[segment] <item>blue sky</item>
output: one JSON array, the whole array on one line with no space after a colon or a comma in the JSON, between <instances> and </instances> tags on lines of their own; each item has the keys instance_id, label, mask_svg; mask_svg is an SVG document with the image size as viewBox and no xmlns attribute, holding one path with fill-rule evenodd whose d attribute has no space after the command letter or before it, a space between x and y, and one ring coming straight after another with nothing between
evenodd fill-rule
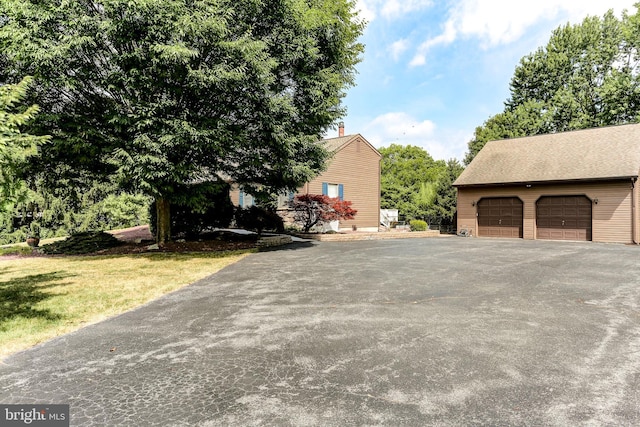
<instances>
[{"instance_id":1,"label":"blue sky","mask_svg":"<svg viewBox=\"0 0 640 427\"><path fill-rule=\"evenodd\" d=\"M509 93L509 82L521 57L546 44L553 29L568 22L577 24L588 15L601 16L610 8L619 16L624 9L635 14L634 0L537 0L524 2L511 0L356 0L357 7L368 24L361 41L366 45L364 58L357 68L356 86L350 89L343 101L349 111L344 119L346 134L360 133L377 148L394 144L423 146L435 159L463 158L474 130L492 115L501 111ZM337 129L326 136L337 136Z\"/></svg>"}]
</instances>

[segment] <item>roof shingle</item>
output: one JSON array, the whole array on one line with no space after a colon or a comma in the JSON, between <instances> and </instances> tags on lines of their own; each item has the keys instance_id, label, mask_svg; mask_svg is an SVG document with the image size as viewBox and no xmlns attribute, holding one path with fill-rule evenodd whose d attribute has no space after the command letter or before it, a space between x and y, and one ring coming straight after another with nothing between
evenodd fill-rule
<instances>
[{"instance_id":1,"label":"roof shingle","mask_svg":"<svg viewBox=\"0 0 640 427\"><path fill-rule=\"evenodd\" d=\"M590 129L488 142L455 182L453 186L481 185L557 181L597 180L638 177L640 169L640 124L631 124Z\"/></svg>"}]
</instances>

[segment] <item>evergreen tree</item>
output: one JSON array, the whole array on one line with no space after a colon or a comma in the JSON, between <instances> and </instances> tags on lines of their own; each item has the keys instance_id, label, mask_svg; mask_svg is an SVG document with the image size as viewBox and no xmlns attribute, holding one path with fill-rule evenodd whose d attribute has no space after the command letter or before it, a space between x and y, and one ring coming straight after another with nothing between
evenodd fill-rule
<instances>
[{"instance_id":1,"label":"evergreen tree","mask_svg":"<svg viewBox=\"0 0 640 427\"><path fill-rule=\"evenodd\" d=\"M19 173L28 157L37 154L37 147L46 140L46 136L37 137L21 131L24 126L35 117L39 110L37 104L26 107L22 105L22 101L25 97L32 78L26 77L18 83L0 86L0 212L4 211L9 206L25 197L25 190L24 183L19 177Z\"/></svg>"},{"instance_id":2,"label":"evergreen tree","mask_svg":"<svg viewBox=\"0 0 640 427\"><path fill-rule=\"evenodd\" d=\"M435 186L440 176L445 170L445 161L436 161L422 148L415 146L405 146L393 144L379 150L382 155L381 170L381 208L386 209L398 209L400 215L407 220L414 219L421 219L426 220L431 219L432 213L431 209L435 201Z\"/></svg>"},{"instance_id":3,"label":"evergreen tree","mask_svg":"<svg viewBox=\"0 0 640 427\"><path fill-rule=\"evenodd\" d=\"M464 162L468 165L488 140L509 138L636 122L640 121L640 76L638 72L640 61L638 54L640 46L640 11L631 16L624 14L620 20L610 11L602 17L587 17L581 24L563 26L554 30L547 45L521 59L510 84L510 98L506 101L504 111L491 117L481 126L476 128L473 140L469 141L469 150Z\"/></svg>"},{"instance_id":4,"label":"evergreen tree","mask_svg":"<svg viewBox=\"0 0 640 427\"><path fill-rule=\"evenodd\" d=\"M355 68L363 47L356 41L364 28L353 12L352 0L216 0L212 1L168 0L37 1L7 0L0 2L0 62L5 63L0 79L10 83L18 75L30 74L36 77L33 98L44 110L30 130L35 134L52 134L52 140L43 146L38 168L46 187L88 188L98 179L115 180L123 190L140 191L155 199L157 208L157 240L162 244L170 237L170 204L177 198L176 189L189 182L229 179L241 184L276 190L293 189L323 169L326 153L316 141L344 112L340 104L345 88L353 83Z\"/></svg>"}]
</instances>

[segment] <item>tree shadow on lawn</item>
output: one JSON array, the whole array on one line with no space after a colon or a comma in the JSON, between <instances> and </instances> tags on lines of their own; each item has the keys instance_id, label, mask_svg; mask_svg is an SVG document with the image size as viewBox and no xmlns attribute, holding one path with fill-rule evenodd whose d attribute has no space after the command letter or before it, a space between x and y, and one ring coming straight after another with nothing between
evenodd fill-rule
<instances>
[{"instance_id":1,"label":"tree shadow on lawn","mask_svg":"<svg viewBox=\"0 0 640 427\"><path fill-rule=\"evenodd\" d=\"M59 294L48 293L44 291L47 289L66 285L63 283L52 283L46 286L45 283L55 282L71 276L72 275L58 272L51 273L35 274L0 282L0 330L5 329L5 322L12 320L18 317L27 318L40 318L46 320L56 320L61 318L60 314L54 313L47 309L38 309L33 307L38 303Z\"/></svg>"}]
</instances>

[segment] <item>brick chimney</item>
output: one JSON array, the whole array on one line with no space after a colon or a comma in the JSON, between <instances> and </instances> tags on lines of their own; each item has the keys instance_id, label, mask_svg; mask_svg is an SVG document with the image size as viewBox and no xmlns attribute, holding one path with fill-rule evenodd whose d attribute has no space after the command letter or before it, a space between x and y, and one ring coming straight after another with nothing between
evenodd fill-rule
<instances>
[{"instance_id":1,"label":"brick chimney","mask_svg":"<svg viewBox=\"0 0 640 427\"><path fill-rule=\"evenodd\" d=\"M338 126L339 128L339 137L343 137L344 135L344 122L339 122Z\"/></svg>"}]
</instances>

